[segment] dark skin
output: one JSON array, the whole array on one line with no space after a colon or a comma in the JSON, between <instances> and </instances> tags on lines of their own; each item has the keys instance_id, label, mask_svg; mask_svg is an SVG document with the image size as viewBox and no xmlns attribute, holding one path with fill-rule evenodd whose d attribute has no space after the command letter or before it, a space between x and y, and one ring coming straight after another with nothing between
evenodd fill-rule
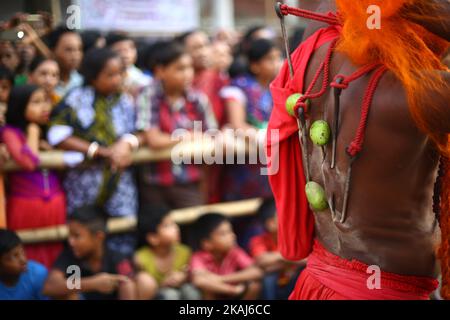
<instances>
[{"instance_id":1,"label":"dark skin","mask_svg":"<svg viewBox=\"0 0 450 320\"><path fill-rule=\"evenodd\" d=\"M346 221L342 224L332 221L330 210L315 213L315 232L318 239L329 251L346 259L356 259L370 265L375 264L385 271L408 275L437 276L435 250L440 241L439 228L432 209L432 197L439 156L429 138L418 129L409 112L406 95L401 83L391 72L387 72L380 81L371 107L363 150L360 157L353 165L352 183ZM324 186L328 196L335 193L338 219L343 206L344 184L350 159L344 150L354 138L360 117L360 110L364 94L370 78L371 73L355 81L341 94L340 128L337 147L337 166L335 170L330 169L331 153L331 143L326 146L326 158L322 173L322 154L320 148L314 146L308 138L308 151L310 155L311 179ZM431 123L435 122L436 131L440 133L450 133L450 113L448 107L450 95L447 91L433 92L432 98L422 102L424 117ZM332 92L329 88L327 93L320 98L312 100L310 116L312 120L324 119L331 124L333 119L334 99ZM337 74L349 75L358 69L343 54L334 53L331 65L331 79ZM312 57L305 78L305 85L311 83L313 76L324 58L329 45L325 45L316 51ZM328 1L323 1L321 11L332 11ZM306 34L312 34L320 25L313 23ZM429 111L431 104L439 115L437 120ZM450 77L448 73L442 73L446 82L450 85ZM313 92L319 90L317 85Z\"/></svg>"},{"instance_id":2,"label":"dark skin","mask_svg":"<svg viewBox=\"0 0 450 320\"><path fill-rule=\"evenodd\" d=\"M57 299L77 299L77 292L99 292L105 294L109 294L117 290L120 301L121 300L135 299L135 285L133 281L126 276L101 272L102 263L104 254L104 247L105 233L102 231L92 231L78 222L74 221L70 221L68 225L69 231L69 235L68 242L75 256L86 261L92 271L98 273L92 276L81 278L81 289L68 289L66 282L66 274L59 270L55 269L51 270L42 292L47 296Z\"/></svg>"},{"instance_id":3,"label":"dark skin","mask_svg":"<svg viewBox=\"0 0 450 320\"><path fill-rule=\"evenodd\" d=\"M27 270L27 260L24 249L22 245L18 245L9 251L5 253L0 256L0 282L9 287L14 287L19 280L21 274Z\"/></svg>"},{"instance_id":4,"label":"dark skin","mask_svg":"<svg viewBox=\"0 0 450 320\"><path fill-rule=\"evenodd\" d=\"M120 92L123 80L124 72L124 66L119 57L118 57L107 60L103 69L99 74L96 79L92 81L91 85L95 88L98 93L107 96L115 93ZM106 160L110 163L112 171L122 170L131 165L132 146L128 142L118 139L113 145L106 147L99 147L93 157ZM65 150L72 150L82 152L86 154L91 143L75 136L71 136L59 144L58 147ZM143 141L143 135L137 135L140 145Z\"/></svg>"},{"instance_id":5,"label":"dark skin","mask_svg":"<svg viewBox=\"0 0 450 320\"><path fill-rule=\"evenodd\" d=\"M262 276L262 270L255 266L250 266L245 269L224 275L218 275L206 270L196 270L192 276L192 283L202 291L205 299L215 299L219 296L225 296L236 297L244 293L245 287L244 283L248 283L248 288L242 299L247 300L251 300L255 299L259 296L260 288L259 280ZM214 230L208 239L202 240L202 249L212 253L214 257L217 261L222 261L229 251L236 244L236 237L229 222L224 222Z\"/></svg>"}]
</instances>

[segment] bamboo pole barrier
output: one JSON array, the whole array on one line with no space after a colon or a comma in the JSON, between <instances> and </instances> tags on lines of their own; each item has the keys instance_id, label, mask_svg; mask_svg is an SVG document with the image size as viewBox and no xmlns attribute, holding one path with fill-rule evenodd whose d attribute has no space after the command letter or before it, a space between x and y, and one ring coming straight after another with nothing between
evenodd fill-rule
<instances>
[{"instance_id":1,"label":"bamboo pole barrier","mask_svg":"<svg viewBox=\"0 0 450 320\"><path fill-rule=\"evenodd\" d=\"M153 150L146 147L140 149L133 153L132 158L133 164L139 164L172 159L172 153L178 150L178 154L182 157L198 158L203 159L203 155L208 155L215 156L215 152L218 151L214 140L210 139L204 139L200 141L195 141L183 142L176 146L176 147L158 150ZM64 160L65 151L57 150L50 151L44 151L39 153L39 168L44 169L63 170L68 168ZM222 151L233 152L235 156L240 155L246 155L248 147L247 149L245 142L227 140L224 144L224 147ZM12 160L8 160L3 167L0 167L0 171L7 172L21 170L19 166ZM89 164L82 163L81 166Z\"/></svg>"},{"instance_id":2,"label":"bamboo pole barrier","mask_svg":"<svg viewBox=\"0 0 450 320\"><path fill-rule=\"evenodd\" d=\"M178 224L188 224L194 222L202 215L208 212L216 212L221 213L229 217L234 217L245 216L254 214L262 203L262 199L256 198L245 200L199 206L174 210L170 213ZM62 241L68 238L68 230L66 224L53 227L23 230L17 232L22 241L27 244L57 241ZM113 234L134 231L137 225L137 220L134 218L110 218L107 225L108 233Z\"/></svg>"}]
</instances>

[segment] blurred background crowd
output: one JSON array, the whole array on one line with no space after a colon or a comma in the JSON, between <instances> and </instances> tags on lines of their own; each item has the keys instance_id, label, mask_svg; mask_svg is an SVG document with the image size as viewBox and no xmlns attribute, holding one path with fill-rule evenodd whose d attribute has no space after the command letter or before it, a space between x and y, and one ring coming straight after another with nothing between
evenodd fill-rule
<instances>
[{"instance_id":1,"label":"blurred background crowd","mask_svg":"<svg viewBox=\"0 0 450 320\"><path fill-rule=\"evenodd\" d=\"M286 299L304 262L286 262L278 252L276 210L267 177L260 174L261 164L229 165L209 165L176 164L169 160L133 166L131 154L144 146L156 151L172 147L178 142L171 134L179 128L187 131L183 139L190 139L194 121L201 121L203 129L265 130L272 110L272 101L269 86L280 70L284 56L273 0L241 1L176 0L160 2L149 0L97 1L18 1L1 4L0 53L0 169L9 161L14 161L20 170L4 173L6 221L6 229L0 229L0 299L256 299ZM254 216L229 219L211 211L193 224L179 227L169 214L172 209L261 197L262 205ZM65 225L69 228L68 243L53 242L23 245L15 231ZM112 217L138 217L138 231L113 236L106 233L106 220ZM62 149L66 168L63 172L39 168L39 152ZM82 289L66 288L67 268L74 265L81 267ZM290 23L290 48L296 48L303 35L300 19Z\"/></svg>"}]
</instances>

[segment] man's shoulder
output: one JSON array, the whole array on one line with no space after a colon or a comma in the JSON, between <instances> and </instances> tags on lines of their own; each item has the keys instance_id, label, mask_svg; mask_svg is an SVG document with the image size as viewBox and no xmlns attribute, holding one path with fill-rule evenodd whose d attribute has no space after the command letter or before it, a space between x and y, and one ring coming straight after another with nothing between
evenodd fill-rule
<instances>
[{"instance_id":1,"label":"man's shoulder","mask_svg":"<svg viewBox=\"0 0 450 320\"><path fill-rule=\"evenodd\" d=\"M229 258L233 259L237 259L243 257L249 257L248 253L242 248L238 246L236 246L230 250L227 256Z\"/></svg>"},{"instance_id":2,"label":"man's shoulder","mask_svg":"<svg viewBox=\"0 0 450 320\"><path fill-rule=\"evenodd\" d=\"M36 275L39 274L46 274L47 272L47 270L45 266L38 262L31 260L29 260L27 264L28 269L28 273L29 272Z\"/></svg>"}]
</instances>

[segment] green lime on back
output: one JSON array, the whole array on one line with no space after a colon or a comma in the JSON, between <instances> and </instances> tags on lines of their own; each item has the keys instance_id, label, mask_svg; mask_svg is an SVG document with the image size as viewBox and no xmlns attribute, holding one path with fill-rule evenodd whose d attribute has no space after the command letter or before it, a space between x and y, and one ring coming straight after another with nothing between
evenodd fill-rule
<instances>
[{"instance_id":1,"label":"green lime on back","mask_svg":"<svg viewBox=\"0 0 450 320\"><path fill-rule=\"evenodd\" d=\"M311 125L310 132L310 137L312 141L315 145L320 146L326 145L329 141L330 139L331 131L330 127L326 121L322 120L317 120Z\"/></svg>"},{"instance_id":2,"label":"green lime on back","mask_svg":"<svg viewBox=\"0 0 450 320\"><path fill-rule=\"evenodd\" d=\"M313 211L323 211L328 208L328 203L327 201L325 192L323 188L317 183L312 181L307 183L305 187L305 191L307 198L308 202L310 205Z\"/></svg>"}]
</instances>

